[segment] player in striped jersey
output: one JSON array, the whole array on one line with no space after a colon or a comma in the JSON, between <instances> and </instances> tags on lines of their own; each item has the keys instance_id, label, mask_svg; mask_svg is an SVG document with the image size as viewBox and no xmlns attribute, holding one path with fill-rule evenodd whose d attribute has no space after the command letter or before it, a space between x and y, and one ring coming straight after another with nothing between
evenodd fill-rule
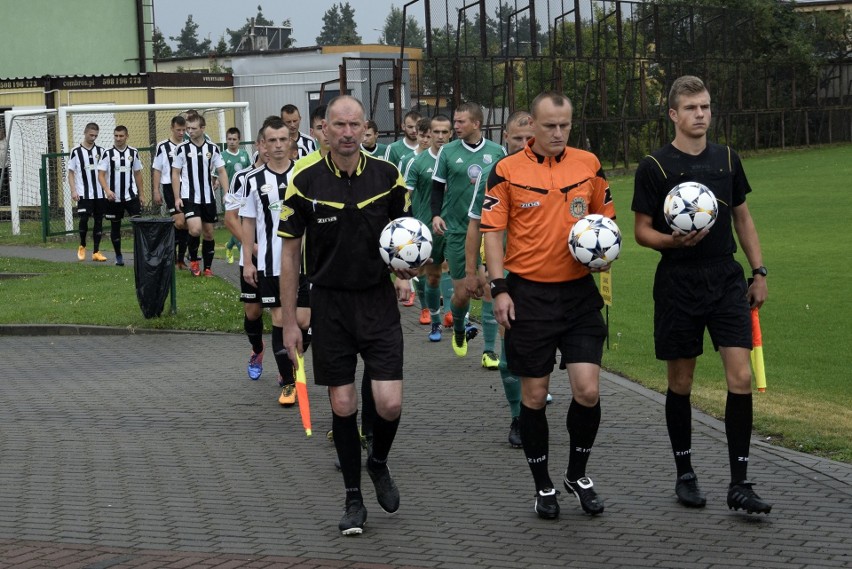
<instances>
[{"instance_id":1,"label":"player in striped jersey","mask_svg":"<svg viewBox=\"0 0 852 569\"><path fill-rule=\"evenodd\" d=\"M245 198L239 212L242 219L242 239L244 243L257 242L257 259L248 256L244 258L243 279L250 285L257 287L262 306L270 309L272 320L272 339L273 351L279 371L279 383L283 389L279 401L283 406L292 406L296 400L293 367L284 348L283 335L283 316L281 308L280 284L282 238L277 233L278 219L286 190L288 176L294 166L289 157L291 141L287 127L281 119L275 118L265 122L261 130L263 138L261 142L267 157L266 165L252 171L245 178Z\"/></svg>"},{"instance_id":2,"label":"player in striped jersey","mask_svg":"<svg viewBox=\"0 0 852 569\"><path fill-rule=\"evenodd\" d=\"M121 222L125 212L132 217L139 217L141 213L139 194L142 182L141 172L142 166L137 148L127 146L128 132L126 126L120 125L114 128L114 146L105 152L98 166L99 180L109 202L104 216L111 221L111 239L115 253L115 265L124 266L121 248Z\"/></svg>"},{"instance_id":3,"label":"player in striped jersey","mask_svg":"<svg viewBox=\"0 0 852 569\"><path fill-rule=\"evenodd\" d=\"M190 139L177 147L172 167L172 182L175 195L175 207L184 213L189 233L189 247L191 272L195 276L202 274L199 266L198 251L201 238L203 237L202 253L205 276L212 277L212 264L215 246L213 229L218 218L211 173L215 168L224 192L228 192L229 184L224 161L217 145L206 140L205 135L206 122L203 116L193 115L187 121L187 129Z\"/></svg>"},{"instance_id":4,"label":"player in striped jersey","mask_svg":"<svg viewBox=\"0 0 852 569\"><path fill-rule=\"evenodd\" d=\"M257 380L261 376L264 351L263 332L263 309L257 287L249 284L243 277L244 259L246 253L254 257L254 241L252 240L247 248L240 246L239 264L241 277L240 282L240 298L244 308L244 329L252 349L247 368L248 377L253 380ZM241 220L239 214L240 209L246 201L246 176L257 168L261 168L265 164L266 154L262 144L262 129L257 133L256 142L255 162L249 167L235 173L231 181L229 191L224 197L225 207L224 222L235 239L242 240Z\"/></svg>"},{"instance_id":5,"label":"player in striped jersey","mask_svg":"<svg viewBox=\"0 0 852 569\"><path fill-rule=\"evenodd\" d=\"M299 131L299 127L301 122L301 116L297 107L291 104L287 104L282 107L280 111L280 117L287 127L290 139L296 142L299 148L299 158L304 157L317 149L316 143L311 137L304 134Z\"/></svg>"},{"instance_id":6,"label":"player in striped jersey","mask_svg":"<svg viewBox=\"0 0 852 569\"><path fill-rule=\"evenodd\" d=\"M92 122L84 126L83 141L71 151L71 156L67 166L67 174L71 197L77 204L77 212L79 216L79 225L80 245L77 252L78 260L83 261L85 258L89 216L94 216L94 222L92 234L93 242L92 261L103 262L108 259L99 250L102 233L103 216L108 204L98 178L97 167L105 149L94 144L99 134L99 125Z\"/></svg>"},{"instance_id":7,"label":"player in striped jersey","mask_svg":"<svg viewBox=\"0 0 852 569\"><path fill-rule=\"evenodd\" d=\"M176 263L177 269L186 269L184 260L187 248L188 234L183 213L177 210L175 206L175 195L172 185L171 171L176 147L182 143L186 127L186 121L183 116L177 115L171 119L170 137L157 145L152 167L152 196L155 204L160 205L164 200L169 213L173 218L175 226ZM162 194L160 189L162 185Z\"/></svg>"}]
</instances>

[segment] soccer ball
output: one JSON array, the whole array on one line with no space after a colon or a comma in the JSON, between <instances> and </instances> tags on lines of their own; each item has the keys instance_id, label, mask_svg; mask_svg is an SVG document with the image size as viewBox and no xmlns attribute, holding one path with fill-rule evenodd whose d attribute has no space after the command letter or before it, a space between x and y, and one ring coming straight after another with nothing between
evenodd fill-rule
<instances>
[{"instance_id":1,"label":"soccer ball","mask_svg":"<svg viewBox=\"0 0 852 569\"><path fill-rule=\"evenodd\" d=\"M384 262L392 269L406 269L417 268L423 265L430 257L432 249L432 235L427 226L415 218L411 217L402 217L392 221L383 228L379 240L379 252Z\"/></svg>"},{"instance_id":2,"label":"soccer ball","mask_svg":"<svg viewBox=\"0 0 852 569\"><path fill-rule=\"evenodd\" d=\"M683 182L670 190L665 199L663 209L666 221L673 230L688 233L694 230L699 231L703 229L712 227L715 222L718 211L718 203L712 191L704 185L697 182Z\"/></svg>"},{"instance_id":3,"label":"soccer ball","mask_svg":"<svg viewBox=\"0 0 852 569\"><path fill-rule=\"evenodd\" d=\"M569 235L568 244L570 253L580 263L590 268L600 268L613 262L620 254L622 238L620 230L614 220L599 214L591 214L582 218L575 223Z\"/></svg>"}]
</instances>

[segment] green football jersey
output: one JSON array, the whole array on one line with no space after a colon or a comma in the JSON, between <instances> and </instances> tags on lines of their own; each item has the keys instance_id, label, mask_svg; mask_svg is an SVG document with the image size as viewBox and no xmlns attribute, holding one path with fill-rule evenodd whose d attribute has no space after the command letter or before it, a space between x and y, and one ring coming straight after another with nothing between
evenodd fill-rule
<instances>
[{"instance_id":1,"label":"green football jersey","mask_svg":"<svg viewBox=\"0 0 852 569\"><path fill-rule=\"evenodd\" d=\"M413 216L425 224L431 229L432 225L431 205L432 179L437 156L430 149L419 154L410 161L405 172L406 185L411 193L412 208Z\"/></svg>"},{"instance_id":2,"label":"green football jersey","mask_svg":"<svg viewBox=\"0 0 852 569\"><path fill-rule=\"evenodd\" d=\"M402 138L388 145L384 158L393 164L398 166L401 158L405 154L412 152L417 145L416 141L414 147L409 147L406 142L406 138Z\"/></svg>"},{"instance_id":3,"label":"green football jersey","mask_svg":"<svg viewBox=\"0 0 852 569\"><path fill-rule=\"evenodd\" d=\"M374 157L384 159L387 149L387 145L381 143L377 143L375 148L371 151L367 149L362 145L361 146L362 151Z\"/></svg>"},{"instance_id":4,"label":"green football jersey","mask_svg":"<svg viewBox=\"0 0 852 569\"><path fill-rule=\"evenodd\" d=\"M400 171L404 174L411 163L417 156L424 152L411 151L404 154L397 165Z\"/></svg>"},{"instance_id":5,"label":"green football jersey","mask_svg":"<svg viewBox=\"0 0 852 569\"><path fill-rule=\"evenodd\" d=\"M483 169L475 185L473 197L468 210L468 217L472 219L481 219L481 214L484 201L484 195L488 178L495 164L492 164Z\"/></svg>"},{"instance_id":6,"label":"green football jersey","mask_svg":"<svg viewBox=\"0 0 852 569\"><path fill-rule=\"evenodd\" d=\"M441 216L447 225L446 233L463 234L467 231L468 213L474 194L475 184L484 168L491 166L506 154L504 148L498 144L484 138L477 146L473 147L458 139L448 143L440 149L433 179L446 184Z\"/></svg>"},{"instance_id":7,"label":"green football jersey","mask_svg":"<svg viewBox=\"0 0 852 569\"><path fill-rule=\"evenodd\" d=\"M221 152L225 163L225 167L229 181L232 180L235 173L246 168L251 165L251 159L247 151L241 147L236 154L232 154L229 150L226 149Z\"/></svg>"}]
</instances>

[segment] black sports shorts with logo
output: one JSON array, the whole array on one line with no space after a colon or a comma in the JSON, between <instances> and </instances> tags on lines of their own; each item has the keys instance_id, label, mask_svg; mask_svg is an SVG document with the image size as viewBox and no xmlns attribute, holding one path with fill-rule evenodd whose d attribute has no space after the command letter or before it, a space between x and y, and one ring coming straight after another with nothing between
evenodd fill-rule
<instances>
[{"instance_id":1,"label":"black sports shorts with logo","mask_svg":"<svg viewBox=\"0 0 852 569\"><path fill-rule=\"evenodd\" d=\"M752 350L750 309L747 297L747 285L742 267L735 259L729 258L715 262L696 265L660 263L656 272L653 293L655 303L654 320L655 355L659 360L671 360L685 358L695 358L703 353L704 329L708 330L715 349L721 347L740 347Z\"/></svg>"},{"instance_id":2,"label":"black sports shorts with logo","mask_svg":"<svg viewBox=\"0 0 852 569\"><path fill-rule=\"evenodd\" d=\"M592 363L600 366L606 331L606 326L601 312L603 301L594 279L591 275L567 282L547 283L531 281L510 273L507 277L509 292L514 303L515 317L505 335L505 341L508 365L513 374L523 377L544 377L553 372L557 348L561 354L560 368L564 369L570 363Z\"/></svg>"}]
</instances>

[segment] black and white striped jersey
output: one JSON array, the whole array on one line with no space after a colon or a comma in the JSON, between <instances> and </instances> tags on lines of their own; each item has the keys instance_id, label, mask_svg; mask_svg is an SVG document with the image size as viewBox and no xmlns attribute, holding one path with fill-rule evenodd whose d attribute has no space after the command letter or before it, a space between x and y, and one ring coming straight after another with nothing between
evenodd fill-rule
<instances>
[{"instance_id":1,"label":"black and white striped jersey","mask_svg":"<svg viewBox=\"0 0 852 569\"><path fill-rule=\"evenodd\" d=\"M100 185L97 172L99 163L104 153L104 148L94 144L90 150L81 145L72 148L66 170L74 173L75 188L81 199L100 199L105 197L103 190Z\"/></svg>"},{"instance_id":2,"label":"black and white striped jersey","mask_svg":"<svg viewBox=\"0 0 852 569\"><path fill-rule=\"evenodd\" d=\"M191 140L182 143L176 148L172 168L179 170L181 183L180 196L182 200L186 200L198 204L215 204L215 199L213 189L211 172L225 165L224 160L217 145L211 142L204 142L201 146L195 145Z\"/></svg>"},{"instance_id":3,"label":"black and white striped jersey","mask_svg":"<svg viewBox=\"0 0 852 569\"><path fill-rule=\"evenodd\" d=\"M113 147L105 151L97 169L106 173L107 186L115 195L115 202L121 202L130 201L139 196L139 189L136 184L134 173L141 170L142 166L137 148L127 146L122 150Z\"/></svg>"},{"instance_id":4,"label":"black and white striped jersey","mask_svg":"<svg viewBox=\"0 0 852 569\"><path fill-rule=\"evenodd\" d=\"M314 139L300 132L297 141L299 159L309 154L317 149L316 143Z\"/></svg>"},{"instance_id":5,"label":"black and white striped jersey","mask_svg":"<svg viewBox=\"0 0 852 569\"><path fill-rule=\"evenodd\" d=\"M280 275L280 267L282 240L277 231L281 208L288 184L288 176L293 167L292 161L284 173L273 172L267 165L250 172L246 177L245 200L240 210L240 216L254 219L256 224L257 256L257 271L268 277Z\"/></svg>"},{"instance_id":6,"label":"black and white striped jersey","mask_svg":"<svg viewBox=\"0 0 852 569\"><path fill-rule=\"evenodd\" d=\"M166 139L157 145L154 158L152 165L153 170L161 172L161 185L167 184L171 184L172 166L174 158L175 150L179 144L174 143L170 139Z\"/></svg>"},{"instance_id":7,"label":"black and white striped jersey","mask_svg":"<svg viewBox=\"0 0 852 569\"><path fill-rule=\"evenodd\" d=\"M224 197L224 207L225 211L234 211L238 210L244 205L247 185L246 180L247 176L257 169L254 165L235 173L230 183L228 192ZM245 248L241 247L240 252L239 266L242 267L243 263Z\"/></svg>"}]
</instances>

